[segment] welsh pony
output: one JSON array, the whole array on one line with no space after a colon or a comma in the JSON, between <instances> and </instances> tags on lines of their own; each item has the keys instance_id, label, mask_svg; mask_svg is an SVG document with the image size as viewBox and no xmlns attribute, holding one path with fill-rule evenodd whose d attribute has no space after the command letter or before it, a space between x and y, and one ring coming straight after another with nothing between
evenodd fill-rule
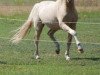
<instances>
[{"instance_id":1,"label":"welsh pony","mask_svg":"<svg viewBox=\"0 0 100 75\"><path fill-rule=\"evenodd\" d=\"M71 45L72 39L72 37L74 37L78 50L78 52L82 53L84 52L80 42L77 37L77 34L75 30L76 30L76 24L78 19L78 15L76 10L75 7L74 0L57 0L55 1L43 1L39 3L37 3L34 5L32 10L31 11L27 21L19 28L17 33L11 38L11 41L14 43L19 43L25 36L28 31L32 26L32 24L34 25L35 33L35 38L34 36L35 42L34 40L36 48L35 57L37 59L39 59L39 54L38 47L40 35L44 26L46 25L51 29L48 32L48 34L51 39L54 43L56 47L56 50L55 50L58 55L60 52L60 46L56 39L55 40L54 33L59 30L65 30L63 31L68 32L68 36L67 49L65 53L65 56L66 60L70 60L69 51Z\"/></svg>"}]
</instances>

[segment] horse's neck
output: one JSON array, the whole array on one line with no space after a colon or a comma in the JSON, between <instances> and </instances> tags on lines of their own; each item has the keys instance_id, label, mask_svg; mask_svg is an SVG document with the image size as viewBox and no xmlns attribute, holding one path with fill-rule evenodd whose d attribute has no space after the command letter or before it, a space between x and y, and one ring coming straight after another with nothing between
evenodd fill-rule
<instances>
[{"instance_id":1,"label":"horse's neck","mask_svg":"<svg viewBox=\"0 0 100 75\"><path fill-rule=\"evenodd\" d=\"M60 4L64 4L68 1L66 0L57 0L56 2Z\"/></svg>"},{"instance_id":2,"label":"horse's neck","mask_svg":"<svg viewBox=\"0 0 100 75\"><path fill-rule=\"evenodd\" d=\"M67 10L71 10L75 9L74 0L72 0L69 2L66 1L68 0L59 0L55 1L58 2L59 6L60 4L65 6Z\"/></svg>"}]
</instances>

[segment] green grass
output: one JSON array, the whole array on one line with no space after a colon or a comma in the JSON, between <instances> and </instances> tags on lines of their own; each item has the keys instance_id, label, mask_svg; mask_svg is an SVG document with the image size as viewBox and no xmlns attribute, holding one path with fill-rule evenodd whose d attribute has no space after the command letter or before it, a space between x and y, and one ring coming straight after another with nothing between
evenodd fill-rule
<instances>
[{"instance_id":1,"label":"green grass","mask_svg":"<svg viewBox=\"0 0 100 75\"><path fill-rule=\"evenodd\" d=\"M60 75L100 75L100 44L92 44L95 43L100 43L100 25L98 24L82 24L78 23L77 26L77 30L78 36L82 43L84 48L85 52L84 54L79 54L77 51L76 45L74 44L72 44L70 52L71 56L71 61L66 61L64 57L64 53L66 49L66 43L64 42L60 42L61 46L61 53L58 57L54 52L55 48L54 44L52 42L40 42L39 47L40 54L41 58L40 61L36 61L33 57L33 54L35 50L35 47L33 41L30 41L33 40L34 32L34 28L32 28L30 33L24 38L26 39L30 39L32 40L24 40L20 43L18 45L14 45L9 42L9 39L0 38L0 75L57 75L55 74ZM16 29L24 23L23 21L18 21L4 20L0 20L0 37L4 37L9 38L15 33L12 33L11 31ZM100 23L100 12L83 12L79 13L80 16L79 21L88 22ZM58 31L55 35L59 41L67 41L67 35L66 33L62 31ZM12 15L8 16L0 16L0 17L9 18L26 19L28 16L27 12L25 15L23 12L23 15L19 14ZM45 27L41 35L41 40L47 40L49 41L50 39L47 35L48 29L49 28ZM89 43L84 43L86 42L91 42ZM73 41L74 43L74 40Z\"/></svg>"}]
</instances>

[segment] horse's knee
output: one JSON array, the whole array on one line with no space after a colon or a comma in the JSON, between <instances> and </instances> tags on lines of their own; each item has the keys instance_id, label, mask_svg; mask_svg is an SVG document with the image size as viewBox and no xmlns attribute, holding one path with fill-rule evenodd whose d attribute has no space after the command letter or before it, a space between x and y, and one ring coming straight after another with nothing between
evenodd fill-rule
<instances>
[{"instance_id":1,"label":"horse's knee","mask_svg":"<svg viewBox=\"0 0 100 75\"><path fill-rule=\"evenodd\" d=\"M77 34L76 31L71 29L70 31L69 29L69 33L74 36Z\"/></svg>"},{"instance_id":2,"label":"horse's knee","mask_svg":"<svg viewBox=\"0 0 100 75\"><path fill-rule=\"evenodd\" d=\"M72 36L76 35L76 31L72 29L64 23L62 22L60 22L59 25L61 28L62 29L65 31L66 31L72 35L74 35Z\"/></svg>"}]
</instances>

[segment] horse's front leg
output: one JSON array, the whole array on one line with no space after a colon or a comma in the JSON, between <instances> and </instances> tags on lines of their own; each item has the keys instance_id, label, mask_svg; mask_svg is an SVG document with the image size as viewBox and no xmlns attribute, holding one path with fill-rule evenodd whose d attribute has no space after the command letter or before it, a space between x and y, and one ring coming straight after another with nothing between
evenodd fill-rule
<instances>
[{"instance_id":1,"label":"horse's front leg","mask_svg":"<svg viewBox=\"0 0 100 75\"><path fill-rule=\"evenodd\" d=\"M65 31L66 31L72 35L75 39L77 47L78 47L78 51L81 53L83 53L84 52L80 42L77 37L76 32L76 31L72 29L67 25L63 22L59 22L59 25L61 28L62 29Z\"/></svg>"},{"instance_id":2,"label":"horse's front leg","mask_svg":"<svg viewBox=\"0 0 100 75\"><path fill-rule=\"evenodd\" d=\"M80 42L75 34L74 37L75 38L76 44L78 48L78 52L80 53L84 53L83 49Z\"/></svg>"},{"instance_id":3,"label":"horse's front leg","mask_svg":"<svg viewBox=\"0 0 100 75\"><path fill-rule=\"evenodd\" d=\"M48 34L49 36L56 46L57 49L55 50L56 54L59 54L60 52L60 46L56 39L55 40L54 33L58 30L54 30L50 29L48 32Z\"/></svg>"},{"instance_id":4,"label":"horse's front leg","mask_svg":"<svg viewBox=\"0 0 100 75\"><path fill-rule=\"evenodd\" d=\"M68 33L68 40L67 45L67 49L65 53L65 56L66 60L70 60L69 52L72 40L72 35Z\"/></svg>"}]
</instances>

